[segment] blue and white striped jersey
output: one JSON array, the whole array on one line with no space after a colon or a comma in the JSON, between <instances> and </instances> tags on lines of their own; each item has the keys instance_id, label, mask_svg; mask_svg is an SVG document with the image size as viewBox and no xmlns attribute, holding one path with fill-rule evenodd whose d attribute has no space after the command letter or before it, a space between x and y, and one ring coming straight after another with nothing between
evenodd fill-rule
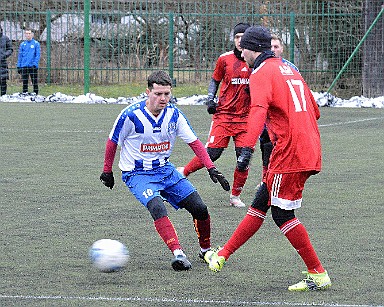
<instances>
[{"instance_id":1,"label":"blue and white striped jersey","mask_svg":"<svg viewBox=\"0 0 384 307\"><path fill-rule=\"evenodd\" d=\"M169 103L165 109L156 117L148 110L144 101L132 104L124 109L117 118L110 133L109 138L121 147L120 154L119 168L123 171L142 170L150 170L165 165L170 157L177 135L186 143L191 143L198 138L183 113L175 106Z\"/></svg>"}]
</instances>

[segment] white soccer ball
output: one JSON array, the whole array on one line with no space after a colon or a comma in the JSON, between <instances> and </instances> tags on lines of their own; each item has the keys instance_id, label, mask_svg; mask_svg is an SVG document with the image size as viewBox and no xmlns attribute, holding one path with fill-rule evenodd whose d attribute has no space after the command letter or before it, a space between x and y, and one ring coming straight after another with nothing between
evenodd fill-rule
<instances>
[{"instance_id":1,"label":"white soccer ball","mask_svg":"<svg viewBox=\"0 0 384 307\"><path fill-rule=\"evenodd\" d=\"M125 245L120 242L116 240L108 239L102 239L93 243L89 251L89 255L92 263L99 271L107 273L118 271L123 269L126 265L129 259L129 254L128 250Z\"/></svg>"}]
</instances>

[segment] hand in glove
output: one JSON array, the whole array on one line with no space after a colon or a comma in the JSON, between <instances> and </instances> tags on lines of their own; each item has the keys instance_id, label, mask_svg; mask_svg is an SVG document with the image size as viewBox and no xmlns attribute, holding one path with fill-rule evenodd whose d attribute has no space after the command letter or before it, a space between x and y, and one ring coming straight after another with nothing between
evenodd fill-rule
<instances>
[{"instance_id":1,"label":"hand in glove","mask_svg":"<svg viewBox=\"0 0 384 307\"><path fill-rule=\"evenodd\" d=\"M212 181L215 183L219 182L222 187L225 191L229 191L230 190L230 186L229 183L222 173L218 171L214 166L213 168L209 169L208 168L209 175Z\"/></svg>"},{"instance_id":2,"label":"hand in glove","mask_svg":"<svg viewBox=\"0 0 384 307\"><path fill-rule=\"evenodd\" d=\"M113 172L108 173L104 172L100 175L100 179L102 183L106 186L111 189L114 187L114 179Z\"/></svg>"},{"instance_id":3,"label":"hand in glove","mask_svg":"<svg viewBox=\"0 0 384 307\"><path fill-rule=\"evenodd\" d=\"M244 171L248 169L250 161L252 157L253 151L253 149L249 147L244 147L241 152L241 155L238 157L237 162L237 167L239 171Z\"/></svg>"},{"instance_id":4,"label":"hand in glove","mask_svg":"<svg viewBox=\"0 0 384 307\"><path fill-rule=\"evenodd\" d=\"M209 99L207 103L207 112L210 114L215 114L216 112L217 104L213 99Z\"/></svg>"}]
</instances>

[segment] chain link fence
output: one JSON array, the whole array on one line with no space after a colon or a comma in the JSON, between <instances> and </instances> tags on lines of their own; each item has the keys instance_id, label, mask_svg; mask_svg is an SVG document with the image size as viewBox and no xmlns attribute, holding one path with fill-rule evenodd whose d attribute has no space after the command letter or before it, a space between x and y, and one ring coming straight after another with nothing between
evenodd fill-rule
<instances>
[{"instance_id":1,"label":"chain link fence","mask_svg":"<svg viewBox=\"0 0 384 307\"><path fill-rule=\"evenodd\" d=\"M350 1L347 7L343 1L232 1L155 1L87 0L83 1L61 0L40 1L26 0L14 0L3 3L0 22L6 35L13 41L14 53L8 62L11 69L11 82L17 80L16 68L18 47L23 39L23 30L28 27L34 30L36 39L41 43L40 82L63 84L113 84L143 81L152 70L166 69L177 83L206 83L210 79L217 57L222 53L233 49L231 28L238 22L264 25L285 41L284 57L296 64L312 89L318 91L327 90L342 68L343 73L333 89L340 96L363 95L364 86L383 78L383 22L382 17L368 38L368 43L357 50L347 67L343 67L364 35L374 16L380 11L382 0ZM383 80L370 94L383 95ZM365 54L366 50L374 54L375 62L371 64ZM376 67L374 75L368 67Z\"/></svg>"}]
</instances>

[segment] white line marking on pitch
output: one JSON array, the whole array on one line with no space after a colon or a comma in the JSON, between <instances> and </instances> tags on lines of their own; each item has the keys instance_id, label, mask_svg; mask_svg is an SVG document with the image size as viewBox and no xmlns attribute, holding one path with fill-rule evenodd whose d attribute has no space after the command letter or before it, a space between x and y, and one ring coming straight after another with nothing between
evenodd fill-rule
<instances>
[{"instance_id":1,"label":"white line marking on pitch","mask_svg":"<svg viewBox=\"0 0 384 307\"><path fill-rule=\"evenodd\" d=\"M35 300L70 300L93 301L131 301L154 302L163 302L173 303L196 304L217 304L226 305L230 304L241 305L275 305L298 306L313 306L336 307L367 307L369 306L374 307L374 306L378 307L380 305L366 305L350 304L328 303L305 303L283 302L252 301L241 301L219 300L210 300L188 299L164 298L151 298L129 297L92 297L70 296L50 296L18 295L0 295L0 298L12 299Z\"/></svg>"},{"instance_id":2,"label":"white line marking on pitch","mask_svg":"<svg viewBox=\"0 0 384 307\"><path fill-rule=\"evenodd\" d=\"M375 120L380 120L384 118L382 117L374 118L369 118L357 120L344 122L336 123L325 124L319 125L319 127L323 127L334 126L350 124L355 123L370 121Z\"/></svg>"}]
</instances>

